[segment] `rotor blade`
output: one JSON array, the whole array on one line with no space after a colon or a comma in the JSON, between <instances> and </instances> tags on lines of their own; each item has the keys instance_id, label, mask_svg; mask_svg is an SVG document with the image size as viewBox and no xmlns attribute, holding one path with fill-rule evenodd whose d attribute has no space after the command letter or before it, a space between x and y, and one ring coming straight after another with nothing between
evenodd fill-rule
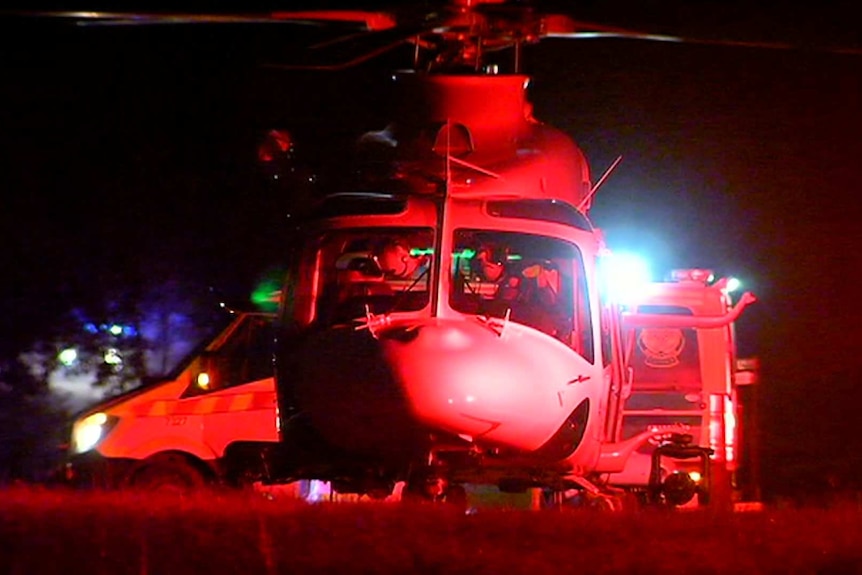
<instances>
[{"instance_id":1,"label":"rotor blade","mask_svg":"<svg viewBox=\"0 0 862 575\"><path fill-rule=\"evenodd\" d=\"M651 33L623 28L575 20L565 15L548 15L544 17L542 36L546 38L591 39L630 39L656 42L677 43L778 50L793 50L823 52L839 54L862 55L862 48L804 45L785 42L771 42L723 39L714 39Z\"/></svg>"},{"instance_id":2,"label":"rotor blade","mask_svg":"<svg viewBox=\"0 0 862 575\"><path fill-rule=\"evenodd\" d=\"M356 25L359 29L367 31L377 31L392 28L397 24L394 17L387 13L362 11L337 10L333 11L302 11L290 12L284 11L256 14L212 14L166 13L103 12L95 11L67 11L49 12L29 11L18 14L25 16L74 20L78 26L129 26L185 24L296 24L321 26L335 22Z\"/></svg>"},{"instance_id":3,"label":"rotor blade","mask_svg":"<svg viewBox=\"0 0 862 575\"><path fill-rule=\"evenodd\" d=\"M406 44L415 43L418 38L449 17L436 14L429 15L422 12L405 12L399 15L398 24L391 27L339 36L319 43L309 47L305 62L299 63L274 64L269 67L298 70L342 70L366 62Z\"/></svg>"},{"instance_id":4,"label":"rotor blade","mask_svg":"<svg viewBox=\"0 0 862 575\"><path fill-rule=\"evenodd\" d=\"M398 24L393 15L387 13L350 10L323 10L319 11L279 12L272 12L272 18L279 21L289 21L340 22L351 22L364 23L366 31L379 31L393 28Z\"/></svg>"},{"instance_id":5,"label":"rotor blade","mask_svg":"<svg viewBox=\"0 0 862 575\"><path fill-rule=\"evenodd\" d=\"M329 70L333 71L345 69L363 63L411 42L421 30L413 31L406 31L402 28L385 30L380 32L353 34L337 38L311 46L306 55L305 61L298 63L269 64L267 67L289 70Z\"/></svg>"},{"instance_id":6,"label":"rotor blade","mask_svg":"<svg viewBox=\"0 0 862 575\"><path fill-rule=\"evenodd\" d=\"M94 11L29 11L15 12L15 16L71 21L75 26L134 26L233 24L252 24L313 26L336 36L306 47L306 62L271 65L279 68L305 70L336 70L350 67L372 59L402 45L417 34L424 32L431 20L424 12L404 11L407 22L403 24L391 13L356 10L301 10L254 14L250 13L184 13L150 12L146 13Z\"/></svg>"}]
</instances>

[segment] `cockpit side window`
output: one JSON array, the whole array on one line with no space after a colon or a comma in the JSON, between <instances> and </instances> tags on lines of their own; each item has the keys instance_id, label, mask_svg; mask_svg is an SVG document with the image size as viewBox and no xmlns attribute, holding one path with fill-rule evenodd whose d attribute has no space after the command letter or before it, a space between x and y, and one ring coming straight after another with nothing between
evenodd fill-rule
<instances>
[{"instance_id":1,"label":"cockpit side window","mask_svg":"<svg viewBox=\"0 0 862 575\"><path fill-rule=\"evenodd\" d=\"M449 303L454 310L464 313L509 319L552 335L569 345L589 361L594 361L592 325L585 273L581 253L575 245L559 239L532 234L497 231L460 229L455 231L452 277Z\"/></svg>"},{"instance_id":2,"label":"cockpit side window","mask_svg":"<svg viewBox=\"0 0 862 575\"><path fill-rule=\"evenodd\" d=\"M430 276L433 253L433 231L426 228L368 228L332 231L321 239L318 252L319 286L315 317L324 325L348 323L365 317L368 313L379 314L415 311L425 308L430 300Z\"/></svg>"}]
</instances>

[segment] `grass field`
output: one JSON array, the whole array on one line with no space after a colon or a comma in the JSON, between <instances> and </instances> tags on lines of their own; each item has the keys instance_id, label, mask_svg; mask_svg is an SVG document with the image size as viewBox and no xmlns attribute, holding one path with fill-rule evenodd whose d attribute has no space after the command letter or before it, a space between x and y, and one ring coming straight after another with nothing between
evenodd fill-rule
<instances>
[{"instance_id":1,"label":"grass field","mask_svg":"<svg viewBox=\"0 0 862 575\"><path fill-rule=\"evenodd\" d=\"M485 508L469 515L445 505L376 502L306 503L288 498L269 499L257 494L219 493L191 497L77 492L23 487L0 490L0 573L22 575L78 574L109 575L352 573L513 574L653 573L826 574L862 573L862 513L858 508L766 510L748 513L644 510L615 513L575 509L534 511L510 508Z\"/></svg>"}]
</instances>

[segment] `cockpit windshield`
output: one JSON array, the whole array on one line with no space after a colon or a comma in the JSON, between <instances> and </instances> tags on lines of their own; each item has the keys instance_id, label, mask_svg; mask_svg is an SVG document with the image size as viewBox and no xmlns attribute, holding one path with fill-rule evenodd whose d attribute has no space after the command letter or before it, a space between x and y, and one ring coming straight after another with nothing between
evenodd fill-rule
<instances>
[{"instance_id":1,"label":"cockpit windshield","mask_svg":"<svg viewBox=\"0 0 862 575\"><path fill-rule=\"evenodd\" d=\"M318 299L316 317L326 325L344 323L364 317L368 313L379 314L420 310L428 305L430 297L430 273L433 255L433 231L425 228L367 228L335 231L323 237L318 254L319 262L321 295Z\"/></svg>"},{"instance_id":2,"label":"cockpit windshield","mask_svg":"<svg viewBox=\"0 0 862 575\"><path fill-rule=\"evenodd\" d=\"M592 329L583 263L580 251L574 244L556 238L524 233L462 229L455 232L450 304L454 310L464 313L504 318L538 329L572 346L588 360L593 361Z\"/></svg>"}]
</instances>

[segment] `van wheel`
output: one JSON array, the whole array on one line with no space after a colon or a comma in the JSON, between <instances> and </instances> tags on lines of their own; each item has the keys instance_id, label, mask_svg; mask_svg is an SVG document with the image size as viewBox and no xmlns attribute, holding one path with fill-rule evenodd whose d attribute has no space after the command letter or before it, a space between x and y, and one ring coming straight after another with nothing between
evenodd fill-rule
<instances>
[{"instance_id":1,"label":"van wheel","mask_svg":"<svg viewBox=\"0 0 862 575\"><path fill-rule=\"evenodd\" d=\"M128 485L134 489L157 493L172 494L187 494L200 489L208 483L203 473L182 456L177 454L160 454L147 459L139 469L132 476Z\"/></svg>"}]
</instances>

